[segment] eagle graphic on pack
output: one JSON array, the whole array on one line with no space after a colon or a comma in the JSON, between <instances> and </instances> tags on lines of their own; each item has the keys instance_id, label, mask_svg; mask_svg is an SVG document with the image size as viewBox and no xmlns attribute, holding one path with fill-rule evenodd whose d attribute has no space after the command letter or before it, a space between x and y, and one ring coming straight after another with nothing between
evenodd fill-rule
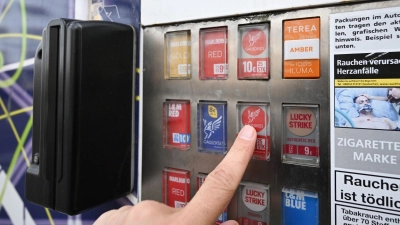
<instances>
[{"instance_id":1,"label":"eagle graphic on pack","mask_svg":"<svg viewBox=\"0 0 400 225\"><path fill-rule=\"evenodd\" d=\"M203 119L204 125L204 131L205 135L204 139L209 139L214 132L218 129L219 129L221 124L222 118L222 116L219 117L219 118L214 121L211 121L207 123L207 120L205 119Z\"/></svg>"},{"instance_id":2,"label":"eagle graphic on pack","mask_svg":"<svg viewBox=\"0 0 400 225\"><path fill-rule=\"evenodd\" d=\"M258 109L253 112L252 113L249 109L248 112L248 118L250 124L255 118L256 120L256 118L259 114L261 109L260 108Z\"/></svg>"},{"instance_id":3,"label":"eagle graphic on pack","mask_svg":"<svg viewBox=\"0 0 400 225\"><path fill-rule=\"evenodd\" d=\"M255 36L249 35L249 47L253 46L261 36L261 32L263 31L258 32L256 35L253 35Z\"/></svg>"}]
</instances>

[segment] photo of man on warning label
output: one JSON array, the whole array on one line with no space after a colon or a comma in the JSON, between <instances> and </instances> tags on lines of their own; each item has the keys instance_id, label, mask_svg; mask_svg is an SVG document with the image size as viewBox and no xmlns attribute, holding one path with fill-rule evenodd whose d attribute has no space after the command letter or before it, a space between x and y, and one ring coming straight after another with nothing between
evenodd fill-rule
<instances>
[{"instance_id":1,"label":"photo of man on warning label","mask_svg":"<svg viewBox=\"0 0 400 225\"><path fill-rule=\"evenodd\" d=\"M363 95L361 95L354 98L354 103L355 103L360 116L356 118L353 118L354 126L357 128L363 128L380 129L393 130L398 129L396 125L394 122L387 118L383 117L380 118L373 116L372 112L373 110L369 98Z\"/></svg>"},{"instance_id":2,"label":"photo of man on warning label","mask_svg":"<svg viewBox=\"0 0 400 225\"><path fill-rule=\"evenodd\" d=\"M397 88L335 88L335 127L347 127L368 129L399 130L400 122L396 100L397 94Z\"/></svg>"}]
</instances>

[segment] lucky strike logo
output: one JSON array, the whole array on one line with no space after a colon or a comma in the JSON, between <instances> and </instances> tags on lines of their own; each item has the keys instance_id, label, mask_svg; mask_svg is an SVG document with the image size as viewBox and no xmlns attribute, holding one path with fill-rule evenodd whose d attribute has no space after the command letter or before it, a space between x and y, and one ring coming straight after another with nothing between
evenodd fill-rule
<instances>
[{"instance_id":1,"label":"lucky strike logo","mask_svg":"<svg viewBox=\"0 0 400 225\"><path fill-rule=\"evenodd\" d=\"M264 210L267 206L267 194L266 190L245 186L242 191L242 200L247 207L251 210L256 212L260 212Z\"/></svg>"},{"instance_id":2,"label":"lucky strike logo","mask_svg":"<svg viewBox=\"0 0 400 225\"><path fill-rule=\"evenodd\" d=\"M262 30L258 29L254 29L249 31L243 36L242 43L242 47L245 52L251 55L258 55L265 51L267 42L265 33Z\"/></svg>"},{"instance_id":3,"label":"lucky strike logo","mask_svg":"<svg viewBox=\"0 0 400 225\"><path fill-rule=\"evenodd\" d=\"M286 125L290 132L295 135L300 136L305 136L309 135L313 132L316 127L316 117L312 111L310 109L306 108L293 108L288 111L286 117Z\"/></svg>"},{"instance_id":4,"label":"lucky strike logo","mask_svg":"<svg viewBox=\"0 0 400 225\"><path fill-rule=\"evenodd\" d=\"M248 125L252 126L257 130L255 131L259 132L265 128L265 127L268 123L268 116L263 109L257 106L248 106L242 113L242 124L244 125ZM266 117L266 121L265 119Z\"/></svg>"}]
</instances>

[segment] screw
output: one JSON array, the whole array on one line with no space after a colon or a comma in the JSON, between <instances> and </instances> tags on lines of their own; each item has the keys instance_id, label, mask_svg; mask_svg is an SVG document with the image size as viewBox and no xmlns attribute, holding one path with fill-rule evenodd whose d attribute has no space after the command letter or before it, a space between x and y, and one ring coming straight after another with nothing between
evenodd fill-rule
<instances>
[{"instance_id":1,"label":"screw","mask_svg":"<svg viewBox=\"0 0 400 225\"><path fill-rule=\"evenodd\" d=\"M39 164L39 153L35 153L34 158L33 156L33 160L34 164Z\"/></svg>"}]
</instances>

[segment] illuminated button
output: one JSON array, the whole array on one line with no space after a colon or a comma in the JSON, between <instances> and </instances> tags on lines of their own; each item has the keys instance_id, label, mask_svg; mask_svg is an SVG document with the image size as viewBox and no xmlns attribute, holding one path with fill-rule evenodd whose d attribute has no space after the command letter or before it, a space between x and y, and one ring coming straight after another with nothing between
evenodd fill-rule
<instances>
[{"instance_id":1,"label":"illuminated button","mask_svg":"<svg viewBox=\"0 0 400 225\"><path fill-rule=\"evenodd\" d=\"M205 152L221 154L225 154L227 150L227 102L199 102L198 105L198 150L201 152Z\"/></svg>"},{"instance_id":2,"label":"illuminated button","mask_svg":"<svg viewBox=\"0 0 400 225\"><path fill-rule=\"evenodd\" d=\"M284 104L283 107L283 137L282 158L284 163L288 163L312 166L319 166L319 110L318 105L292 105Z\"/></svg>"},{"instance_id":3,"label":"illuminated button","mask_svg":"<svg viewBox=\"0 0 400 225\"><path fill-rule=\"evenodd\" d=\"M189 150L191 142L190 119L190 101L186 100L179 100L177 101L168 101L163 103L163 147L172 149Z\"/></svg>"},{"instance_id":4,"label":"illuminated button","mask_svg":"<svg viewBox=\"0 0 400 225\"><path fill-rule=\"evenodd\" d=\"M204 182L207 176L207 174L201 173L199 173L197 177L197 190L200 189L200 188ZM214 223L216 224L217 224L217 225L222 223L228 220L227 217L227 208L225 208L225 209L220 215L217 219L218 220Z\"/></svg>"},{"instance_id":5,"label":"illuminated button","mask_svg":"<svg viewBox=\"0 0 400 225\"><path fill-rule=\"evenodd\" d=\"M269 205L270 199L269 186L262 184L250 182L241 182L238 188L238 218L240 225L268 225L270 217L270 203Z\"/></svg>"},{"instance_id":6,"label":"illuminated button","mask_svg":"<svg viewBox=\"0 0 400 225\"><path fill-rule=\"evenodd\" d=\"M164 47L164 75L165 79L191 79L191 40L190 31L179 31L177 32L171 32L165 34Z\"/></svg>"},{"instance_id":7,"label":"illuminated button","mask_svg":"<svg viewBox=\"0 0 400 225\"><path fill-rule=\"evenodd\" d=\"M320 42L320 18L312 18L308 19L304 19L284 21L284 78L320 78L320 48L319 50Z\"/></svg>"},{"instance_id":8,"label":"illuminated button","mask_svg":"<svg viewBox=\"0 0 400 225\"><path fill-rule=\"evenodd\" d=\"M265 103L238 103L237 106L237 132L239 132L245 125L249 125L254 127L257 132L256 144L253 155L253 159L265 160L269 159L270 155L270 109L269 104Z\"/></svg>"},{"instance_id":9,"label":"illuminated button","mask_svg":"<svg viewBox=\"0 0 400 225\"><path fill-rule=\"evenodd\" d=\"M283 188L282 193L282 225L319 225L319 198L317 192L306 191L294 189L287 188Z\"/></svg>"},{"instance_id":10,"label":"illuminated button","mask_svg":"<svg viewBox=\"0 0 400 225\"><path fill-rule=\"evenodd\" d=\"M227 79L228 73L228 38L227 27L222 27L220 28L216 28L204 29L200 30L200 53L199 62L200 74L199 72L200 79Z\"/></svg>"},{"instance_id":11,"label":"illuminated button","mask_svg":"<svg viewBox=\"0 0 400 225\"><path fill-rule=\"evenodd\" d=\"M238 52L238 79L269 79L269 24L258 24L256 25L247 25L239 26L239 36L241 41L239 43L240 46Z\"/></svg>"},{"instance_id":12,"label":"illuminated button","mask_svg":"<svg viewBox=\"0 0 400 225\"><path fill-rule=\"evenodd\" d=\"M165 168L163 171L163 201L168 206L176 208L183 208L190 200L190 172L185 170L170 168Z\"/></svg>"}]
</instances>

